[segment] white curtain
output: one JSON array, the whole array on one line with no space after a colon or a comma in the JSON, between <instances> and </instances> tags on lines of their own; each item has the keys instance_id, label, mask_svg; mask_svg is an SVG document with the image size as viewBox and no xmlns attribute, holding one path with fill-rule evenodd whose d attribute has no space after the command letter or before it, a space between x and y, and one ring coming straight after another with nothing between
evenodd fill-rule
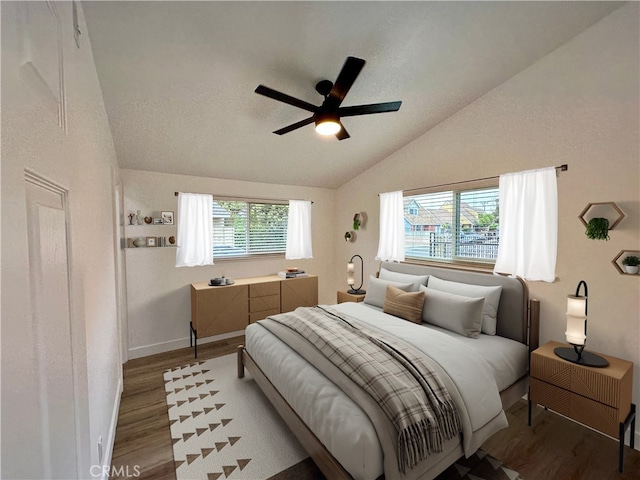
<instances>
[{"instance_id":1,"label":"white curtain","mask_svg":"<svg viewBox=\"0 0 640 480\"><path fill-rule=\"evenodd\" d=\"M375 258L377 260L402 262L405 258L405 244L404 217L403 198L402 191L397 191L380 194L380 228L378 252Z\"/></svg>"},{"instance_id":2,"label":"white curtain","mask_svg":"<svg viewBox=\"0 0 640 480\"><path fill-rule=\"evenodd\" d=\"M555 278L555 269L557 253L558 208L556 170L551 167L548 168L501 175L499 181L499 191L500 233L498 255L494 269L495 273L505 273L519 276L527 280L553 282Z\"/></svg>"},{"instance_id":3,"label":"white curtain","mask_svg":"<svg viewBox=\"0 0 640 480\"><path fill-rule=\"evenodd\" d=\"M313 258L312 249L311 222L311 202L300 200L289 200L289 207L287 233L287 237L285 259L302 259Z\"/></svg>"},{"instance_id":4,"label":"white curtain","mask_svg":"<svg viewBox=\"0 0 640 480\"><path fill-rule=\"evenodd\" d=\"M213 232L212 219L213 199L212 195L185 193L179 193L178 197L177 220L177 238L176 267L190 266L213 265Z\"/></svg>"}]
</instances>

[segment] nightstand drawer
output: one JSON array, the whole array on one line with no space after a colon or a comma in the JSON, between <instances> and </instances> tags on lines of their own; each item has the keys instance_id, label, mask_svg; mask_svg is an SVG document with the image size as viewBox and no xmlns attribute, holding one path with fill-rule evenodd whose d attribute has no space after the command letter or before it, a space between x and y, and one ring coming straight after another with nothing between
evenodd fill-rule
<instances>
[{"instance_id":1,"label":"nightstand drawer","mask_svg":"<svg viewBox=\"0 0 640 480\"><path fill-rule=\"evenodd\" d=\"M621 405L631 405L632 365L628 362L610 357L606 357L611 364L606 368L597 368L587 367L568 362L556 356L551 348L545 345L532 354L531 369L530 375L535 378L615 408Z\"/></svg>"},{"instance_id":2,"label":"nightstand drawer","mask_svg":"<svg viewBox=\"0 0 640 480\"><path fill-rule=\"evenodd\" d=\"M570 413L570 392L532 377L530 379L530 389L529 396L530 400L553 410L568 417Z\"/></svg>"},{"instance_id":3,"label":"nightstand drawer","mask_svg":"<svg viewBox=\"0 0 640 480\"><path fill-rule=\"evenodd\" d=\"M620 420L620 412L616 409L611 407L533 378L530 378L530 399L534 402L544 406L552 410L614 437L618 436Z\"/></svg>"}]
</instances>

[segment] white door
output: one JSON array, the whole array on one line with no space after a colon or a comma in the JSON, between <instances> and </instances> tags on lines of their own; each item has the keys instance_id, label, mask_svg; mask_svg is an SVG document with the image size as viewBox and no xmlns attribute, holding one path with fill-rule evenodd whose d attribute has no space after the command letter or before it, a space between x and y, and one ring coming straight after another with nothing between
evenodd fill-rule
<instances>
[{"instance_id":1,"label":"white door","mask_svg":"<svg viewBox=\"0 0 640 480\"><path fill-rule=\"evenodd\" d=\"M33 393L39 400L39 410L33 413L39 416L40 431L33 433L34 442L40 442L43 453L41 469L47 479L78 479L74 385L69 286L69 264L65 191L31 175L26 175L29 264L32 310L33 345L31 350L37 370L37 385L32 385Z\"/></svg>"}]
</instances>

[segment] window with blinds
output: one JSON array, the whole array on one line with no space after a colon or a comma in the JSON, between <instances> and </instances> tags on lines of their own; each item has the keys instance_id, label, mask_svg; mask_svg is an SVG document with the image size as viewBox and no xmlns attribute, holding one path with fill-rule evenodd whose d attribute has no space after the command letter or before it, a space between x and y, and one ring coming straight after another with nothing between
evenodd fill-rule
<instances>
[{"instance_id":1,"label":"window with blinds","mask_svg":"<svg viewBox=\"0 0 640 480\"><path fill-rule=\"evenodd\" d=\"M404 197L405 248L405 257L412 259L494 263L497 257L499 234L499 191L497 187L482 187L459 190L436 191Z\"/></svg>"},{"instance_id":2,"label":"window with blinds","mask_svg":"<svg viewBox=\"0 0 640 480\"><path fill-rule=\"evenodd\" d=\"M288 213L289 204L256 202L237 200L214 200L212 217L213 225L213 250L214 260L227 257L232 257L275 254L284 254L286 247L286 240Z\"/></svg>"}]
</instances>

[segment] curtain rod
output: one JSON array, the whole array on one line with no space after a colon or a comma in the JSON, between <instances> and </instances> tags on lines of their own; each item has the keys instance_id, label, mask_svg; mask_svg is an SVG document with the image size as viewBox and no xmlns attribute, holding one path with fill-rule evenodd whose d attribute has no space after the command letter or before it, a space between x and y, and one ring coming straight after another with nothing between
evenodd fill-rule
<instances>
[{"instance_id":1,"label":"curtain rod","mask_svg":"<svg viewBox=\"0 0 640 480\"><path fill-rule=\"evenodd\" d=\"M457 185L474 182L490 180L499 179L499 176L490 176L492 177L487 177L476 179L468 180L457 182L448 183L415 188L406 190L403 190L403 193L426 189L429 188L436 188L440 187ZM554 167L557 172L568 171L568 164L564 164L559 166Z\"/></svg>"},{"instance_id":2,"label":"curtain rod","mask_svg":"<svg viewBox=\"0 0 640 480\"><path fill-rule=\"evenodd\" d=\"M287 202L291 199L281 199L267 198L251 197L247 200L258 200L268 202ZM216 195L212 195L214 199L228 199L235 200L242 199L242 196L234 196ZM180 192L174 192L174 196L178 196ZM312 205L315 202L311 201ZM296 200L295 198L290 200Z\"/></svg>"}]
</instances>

